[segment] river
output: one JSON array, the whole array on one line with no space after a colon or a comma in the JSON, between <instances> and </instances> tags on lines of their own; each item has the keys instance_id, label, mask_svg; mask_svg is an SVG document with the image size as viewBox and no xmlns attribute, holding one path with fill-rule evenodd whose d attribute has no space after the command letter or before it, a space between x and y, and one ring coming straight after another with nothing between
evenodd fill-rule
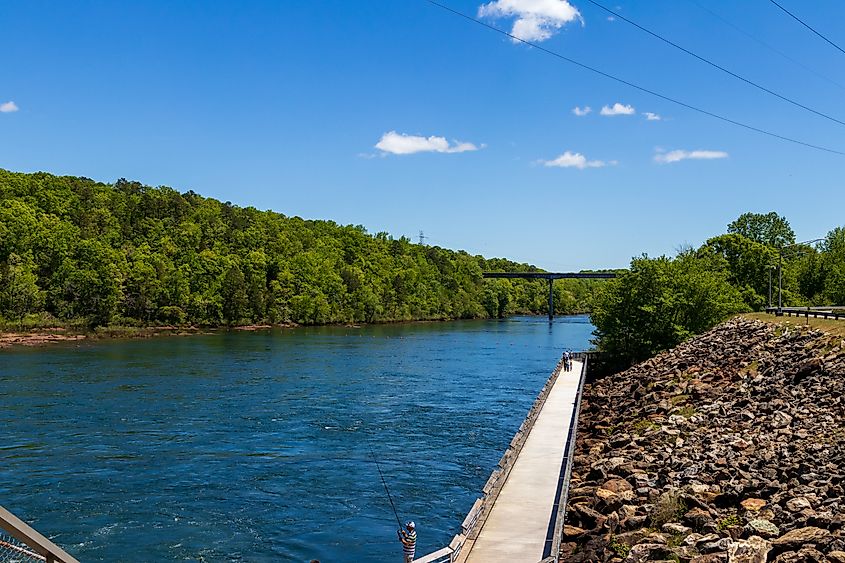
<instances>
[{"instance_id":1,"label":"river","mask_svg":"<svg viewBox=\"0 0 845 563\"><path fill-rule=\"evenodd\" d=\"M83 561L324 561L402 561L395 520L368 448L371 443L402 518L417 521L419 555L445 546L455 533L562 352L588 348L593 327L586 316L556 318L519 317L503 320L368 326L359 328L325 327L90 342L0 351L0 503Z\"/></svg>"}]
</instances>

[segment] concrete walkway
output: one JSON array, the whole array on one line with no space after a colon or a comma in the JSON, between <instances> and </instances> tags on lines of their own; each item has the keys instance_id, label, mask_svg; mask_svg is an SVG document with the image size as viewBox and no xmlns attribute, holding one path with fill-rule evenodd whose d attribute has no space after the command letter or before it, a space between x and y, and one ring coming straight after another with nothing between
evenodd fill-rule
<instances>
[{"instance_id":1,"label":"concrete walkway","mask_svg":"<svg viewBox=\"0 0 845 563\"><path fill-rule=\"evenodd\" d=\"M464 548L470 550L466 561L470 563L538 563L542 558L558 484L564 452L577 393L582 364L575 361L571 372L561 372L550 393L476 541Z\"/></svg>"}]
</instances>

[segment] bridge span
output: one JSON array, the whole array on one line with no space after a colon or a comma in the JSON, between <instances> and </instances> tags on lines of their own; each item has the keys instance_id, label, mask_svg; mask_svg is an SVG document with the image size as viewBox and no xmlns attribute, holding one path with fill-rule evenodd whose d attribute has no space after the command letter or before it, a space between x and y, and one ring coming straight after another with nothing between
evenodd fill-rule
<instances>
[{"instance_id":1,"label":"bridge span","mask_svg":"<svg viewBox=\"0 0 845 563\"><path fill-rule=\"evenodd\" d=\"M566 272L562 273L540 272L483 272L482 275L485 279L497 278L510 279L547 279L549 291L548 298L548 316L551 321L554 316L554 306L553 283L555 279L609 279L617 277L615 272Z\"/></svg>"}]
</instances>

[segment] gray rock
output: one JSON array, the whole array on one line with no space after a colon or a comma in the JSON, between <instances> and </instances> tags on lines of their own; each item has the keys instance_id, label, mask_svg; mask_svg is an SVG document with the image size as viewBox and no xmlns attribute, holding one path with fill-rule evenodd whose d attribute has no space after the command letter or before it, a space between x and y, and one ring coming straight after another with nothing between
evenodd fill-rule
<instances>
[{"instance_id":1,"label":"gray rock","mask_svg":"<svg viewBox=\"0 0 845 563\"><path fill-rule=\"evenodd\" d=\"M681 535L685 536L691 532L691 528L678 523L665 523L660 529L665 533L676 535Z\"/></svg>"},{"instance_id":2,"label":"gray rock","mask_svg":"<svg viewBox=\"0 0 845 563\"><path fill-rule=\"evenodd\" d=\"M810 501L803 497L795 497L786 502L786 507L789 511L794 512L799 512L803 510L811 508L811 504Z\"/></svg>"},{"instance_id":3,"label":"gray rock","mask_svg":"<svg viewBox=\"0 0 845 563\"><path fill-rule=\"evenodd\" d=\"M655 548L637 548L638 556L706 563L728 560L728 548L736 543L734 557L742 556L740 547L753 536L772 542L770 557L786 561L809 561L823 556L836 563L837 552L845 553L845 434L841 430L845 399L841 388L845 375L845 340L793 324L789 327L736 318L630 369L586 383L576 444L567 523L586 529L571 560L621 562L621 557L609 546L609 534L619 515L613 541L630 533L638 537L625 545L681 543L663 553ZM695 410L692 417L680 416L680 408ZM741 525L731 525L731 516L743 519ZM647 538L657 528L660 534Z\"/></svg>"},{"instance_id":4,"label":"gray rock","mask_svg":"<svg viewBox=\"0 0 845 563\"><path fill-rule=\"evenodd\" d=\"M752 536L746 540L731 541L728 546L728 563L766 563L768 554L772 547L771 543L759 536Z\"/></svg>"},{"instance_id":5,"label":"gray rock","mask_svg":"<svg viewBox=\"0 0 845 563\"><path fill-rule=\"evenodd\" d=\"M661 560L667 557L669 554L667 547L663 544L641 543L633 546L625 560L626 563L637 563L649 561Z\"/></svg>"},{"instance_id":6,"label":"gray rock","mask_svg":"<svg viewBox=\"0 0 845 563\"><path fill-rule=\"evenodd\" d=\"M772 543L777 546L797 547L806 544L812 544L817 543L830 537L831 533L827 530L815 527L805 527L791 531L776 539Z\"/></svg>"},{"instance_id":7,"label":"gray rock","mask_svg":"<svg viewBox=\"0 0 845 563\"><path fill-rule=\"evenodd\" d=\"M778 527L767 519L753 519L748 522L745 529L752 535L757 535L766 538L774 538L780 536L780 531Z\"/></svg>"}]
</instances>

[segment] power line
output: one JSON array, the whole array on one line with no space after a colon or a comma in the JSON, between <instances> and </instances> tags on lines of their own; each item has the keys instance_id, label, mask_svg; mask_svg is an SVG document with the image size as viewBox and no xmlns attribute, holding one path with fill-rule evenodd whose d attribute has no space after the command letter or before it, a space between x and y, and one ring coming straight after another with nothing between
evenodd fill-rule
<instances>
[{"instance_id":1,"label":"power line","mask_svg":"<svg viewBox=\"0 0 845 563\"><path fill-rule=\"evenodd\" d=\"M517 37L506 31L486 23L464 13L453 9L434 0L423 0L446 11L494 31L547 54L594 73L677 105L739 127L781 140L829 153L845 156L845 152L838 150L802 141L753 126L689 104L605 72L565 56L557 52L543 47L536 43Z\"/></svg>"},{"instance_id":2,"label":"power line","mask_svg":"<svg viewBox=\"0 0 845 563\"><path fill-rule=\"evenodd\" d=\"M696 0L688 0L688 1L735 30L739 33L754 41L777 54L787 60L820 78L841 89L845 90L845 86L833 79L825 75L806 65L766 42L753 35L737 25L702 4Z\"/></svg>"},{"instance_id":3,"label":"power line","mask_svg":"<svg viewBox=\"0 0 845 563\"><path fill-rule=\"evenodd\" d=\"M756 82L746 78L694 52L689 50L655 32L648 29L603 5L595 0L585 0L588 2L614 16L628 23L659 40L743 82L780 99L819 116L845 126L845 122L830 115L814 109L788 97L778 93Z\"/></svg>"},{"instance_id":4,"label":"power line","mask_svg":"<svg viewBox=\"0 0 845 563\"><path fill-rule=\"evenodd\" d=\"M845 50L809 25L799 18L794 14L788 10L783 6L774 0L769 1L804 26L818 36L838 50L844 54L845 54Z\"/></svg>"}]
</instances>

